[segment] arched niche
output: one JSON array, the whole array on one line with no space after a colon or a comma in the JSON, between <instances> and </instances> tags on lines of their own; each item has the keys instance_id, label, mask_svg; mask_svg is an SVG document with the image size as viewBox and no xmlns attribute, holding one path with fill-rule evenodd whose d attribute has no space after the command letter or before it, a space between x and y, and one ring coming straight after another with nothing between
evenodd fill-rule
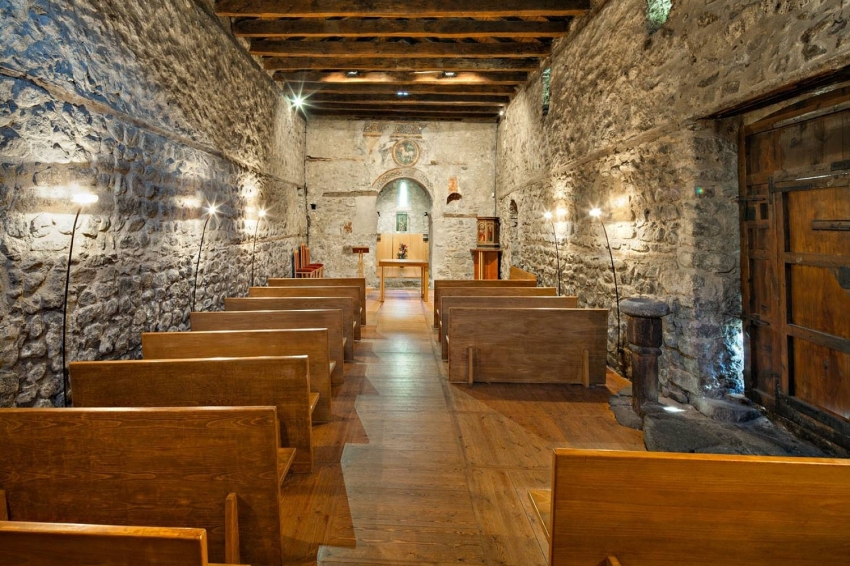
<instances>
[{"instance_id":1,"label":"arched niche","mask_svg":"<svg viewBox=\"0 0 850 566\"><path fill-rule=\"evenodd\" d=\"M398 180L405 179L413 181L423 188L427 192L432 204L434 200L434 192L433 185L423 171L410 167L406 167L389 170L377 178L372 184L372 188L380 193L386 187L393 182Z\"/></svg>"},{"instance_id":2,"label":"arched niche","mask_svg":"<svg viewBox=\"0 0 850 566\"><path fill-rule=\"evenodd\" d=\"M400 244L407 246L407 259L426 260L430 262L431 252L431 214L433 203L432 193L417 180L408 176L398 176L387 181L379 190L375 201L376 213L376 247L378 264L382 259L397 259ZM384 270L387 277L386 286L390 288L408 286L418 282L419 269L411 267L389 267Z\"/></svg>"}]
</instances>

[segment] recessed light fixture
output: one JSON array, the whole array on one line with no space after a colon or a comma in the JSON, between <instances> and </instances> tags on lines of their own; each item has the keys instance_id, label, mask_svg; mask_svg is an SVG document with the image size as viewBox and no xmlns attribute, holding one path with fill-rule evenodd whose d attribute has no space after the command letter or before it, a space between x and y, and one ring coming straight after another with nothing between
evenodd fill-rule
<instances>
[{"instance_id":1,"label":"recessed light fixture","mask_svg":"<svg viewBox=\"0 0 850 566\"><path fill-rule=\"evenodd\" d=\"M505 111L502 107L499 112L499 116L503 116L505 115Z\"/></svg>"},{"instance_id":2,"label":"recessed light fixture","mask_svg":"<svg viewBox=\"0 0 850 566\"><path fill-rule=\"evenodd\" d=\"M442 74L443 77L448 78L453 78L457 76L457 72L453 71L444 71Z\"/></svg>"},{"instance_id":3,"label":"recessed light fixture","mask_svg":"<svg viewBox=\"0 0 850 566\"><path fill-rule=\"evenodd\" d=\"M410 93L408 91L400 90L397 92L397 96L402 97L408 97Z\"/></svg>"},{"instance_id":4,"label":"recessed light fixture","mask_svg":"<svg viewBox=\"0 0 850 566\"><path fill-rule=\"evenodd\" d=\"M349 70L351 71L346 71L345 75L349 78L355 78L359 76L360 72L356 70Z\"/></svg>"}]
</instances>

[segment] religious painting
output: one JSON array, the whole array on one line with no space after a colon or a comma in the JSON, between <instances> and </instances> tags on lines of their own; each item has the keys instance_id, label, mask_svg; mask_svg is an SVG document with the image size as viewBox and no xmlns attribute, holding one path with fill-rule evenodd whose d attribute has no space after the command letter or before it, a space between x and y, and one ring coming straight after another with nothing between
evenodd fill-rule
<instances>
[{"instance_id":1,"label":"religious painting","mask_svg":"<svg viewBox=\"0 0 850 566\"><path fill-rule=\"evenodd\" d=\"M396 232L408 232L408 213L396 213Z\"/></svg>"},{"instance_id":2,"label":"religious painting","mask_svg":"<svg viewBox=\"0 0 850 566\"><path fill-rule=\"evenodd\" d=\"M401 166L413 166L418 162L420 155L420 150L418 145L415 141L409 140L400 140L392 147L392 156L395 163Z\"/></svg>"}]
</instances>

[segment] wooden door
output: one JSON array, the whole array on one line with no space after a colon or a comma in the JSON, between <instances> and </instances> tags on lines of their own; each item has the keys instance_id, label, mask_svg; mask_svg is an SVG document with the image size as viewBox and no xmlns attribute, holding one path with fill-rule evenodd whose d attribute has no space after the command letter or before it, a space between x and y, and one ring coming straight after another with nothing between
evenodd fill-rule
<instances>
[{"instance_id":1,"label":"wooden door","mask_svg":"<svg viewBox=\"0 0 850 566\"><path fill-rule=\"evenodd\" d=\"M742 240L742 290L745 327L746 388L749 396L798 426L812 430L833 443L850 449L850 92L840 90L794 106L745 129L742 142L741 226Z\"/></svg>"}]
</instances>

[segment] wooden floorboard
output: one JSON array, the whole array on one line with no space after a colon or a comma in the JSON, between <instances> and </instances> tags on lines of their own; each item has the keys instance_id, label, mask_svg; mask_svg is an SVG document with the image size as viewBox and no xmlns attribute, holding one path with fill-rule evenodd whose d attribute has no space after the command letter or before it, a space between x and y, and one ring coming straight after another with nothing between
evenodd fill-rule
<instances>
[{"instance_id":1,"label":"wooden floorboard","mask_svg":"<svg viewBox=\"0 0 850 566\"><path fill-rule=\"evenodd\" d=\"M295 565L352 566L470 565L545 566L548 549L541 526L526 491L549 487L553 447L562 446L643 450L642 433L618 426L606 403L610 394L628 383L609 371L607 387L588 389L579 386L477 385L472 388L447 383L436 332L431 328L432 304L420 301L418 290L388 291L385 303L377 302L377 291L369 291L366 307L369 324L363 328L363 339L355 346L355 361L345 364L345 383L333 387L333 421L314 427L315 472L289 476L284 483L282 528L285 563Z\"/></svg>"}]
</instances>

